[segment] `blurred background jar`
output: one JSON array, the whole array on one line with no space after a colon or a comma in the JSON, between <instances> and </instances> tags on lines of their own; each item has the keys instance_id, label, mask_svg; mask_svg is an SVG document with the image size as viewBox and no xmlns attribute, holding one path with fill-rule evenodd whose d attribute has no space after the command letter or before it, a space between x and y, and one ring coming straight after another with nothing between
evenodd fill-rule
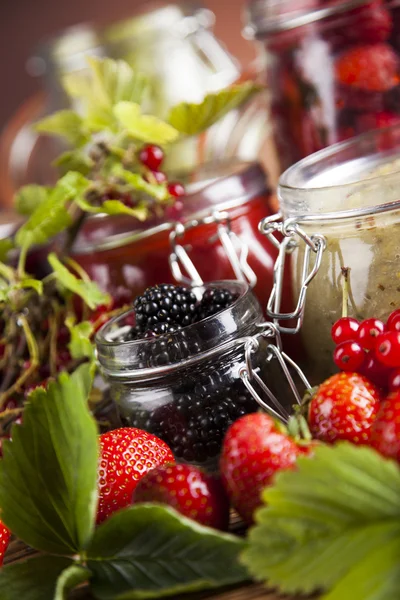
<instances>
[{"instance_id":1,"label":"blurred background jar","mask_svg":"<svg viewBox=\"0 0 400 600\"><path fill-rule=\"evenodd\" d=\"M82 25L69 29L44 43L28 63L29 73L43 79L44 93L28 102L14 117L3 134L0 151L0 196L3 204L10 206L16 188L28 182L50 183L56 175L49 165L61 148L55 140L35 134L31 129L34 121L54 111L68 106L68 100L63 90L62 81L67 74L87 69L86 57L92 55L126 59L136 70L147 74L151 84L147 110L165 119L171 106L182 101L200 102L207 93L221 90L236 82L256 77L255 72L243 73L239 64L213 34L214 15L211 11L193 3L165 4L125 21L100 29L90 25ZM203 134L179 142L170 150L168 171L190 171L201 163L226 157L238 157L244 160L254 160L259 156L268 136L268 114L265 95L261 94L241 108L231 112Z\"/></svg>"},{"instance_id":2,"label":"blurred background jar","mask_svg":"<svg viewBox=\"0 0 400 600\"><path fill-rule=\"evenodd\" d=\"M327 146L373 129L390 126L400 122L400 2L396 0L253 0L247 7L245 37L259 42L259 48L266 70L266 78L271 96L271 108L274 134L282 170L304 157Z\"/></svg>"}]
</instances>

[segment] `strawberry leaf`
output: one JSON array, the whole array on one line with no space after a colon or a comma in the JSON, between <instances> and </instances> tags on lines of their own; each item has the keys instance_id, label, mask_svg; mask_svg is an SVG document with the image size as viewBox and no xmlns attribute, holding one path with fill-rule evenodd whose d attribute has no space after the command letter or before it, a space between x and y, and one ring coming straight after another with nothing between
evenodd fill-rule
<instances>
[{"instance_id":1,"label":"strawberry leaf","mask_svg":"<svg viewBox=\"0 0 400 600\"><path fill-rule=\"evenodd\" d=\"M101 291L97 284L89 279L87 280L79 279L63 265L54 253L52 253L47 257L57 280L65 289L80 296L89 307L93 310L98 306L109 303L110 299L109 295Z\"/></svg>"},{"instance_id":2,"label":"strawberry leaf","mask_svg":"<svg viewBox=\"0 0 400 600\"><path fill-rule=\"evenodd\" d=\"M49 193L48 197L39 204L28 220L18 231L15 238L17 246L26 249L35 244L42 244L48 241L52 237L62 231L71 224L71 218L66 207L67 202L76 196L82 195L90 183L80 173L70 172L59 180L55 188Z\"/></svg>"},{"instance_id":3,"label":"strawberry leaf","mask_svg":"<svg viewBox=\"0 0 400 600\"><path fill-rule=\"evenodd\" d=\"M142 115L140 105L132 102L120 102L114 106L114 114L122 127L127 133L131 137L142 142L148 142L158 144L165 144L176 140L179 135L178 131L171 125L152 115Z\"/></svg>"},{"instance_id":4,"label":"strawberry leaf","mask_svg":"<svg viewBox=\"0 0 400 600\"><path fill-rule=\"evenodd\" d=\"M145 193L161 201L168 199L170 196L166 186L164 185L157 185L148 183L141 175L134 173L123 168L120 164L116 164L112 170L112 174L116 177L120 178L126 182L130 187L137 191Z\"/></svg>"},{"instance_id":5,"label":"strawberry leaf","mask_svg":"<svg viewBox=\"0 0 400 600\"><path fill-rule=\"evenodd\" d=\"M57 581L55 594L52 600L68 600L70 590L71 591L79 585L85 583L90 577L90 571L84 567L78 564L72 564L62 572Z\"/></svg>"},{"instance_id":6,"label":"strawberry leaf","mask_svg":"<svg viewBox=\"0 0 400 600\"><path fill-rule=\"evenodd\" d=\"M176 597L180 593L214 588L243 581L248 578L247 573L237 560L238 555L245 545L245 541L232 535L220 533L215 530L201 526L179 514L171 508L148 504L143 504L130 507L115 514L95 531L94 537L88 551L87 565L93 574L90 587L98 600L126 600L170 596Z\"/></svg>"},{"instance_id":7,"label":"strawberry leaf","mask_svg":"<svg viewBox=\"0 0 400 600\"><path fill-rule=\"evenodd\" d=\"M85 144L89 141L88 133L85 129L83 120L77 113L72 110L61 110L43 119L35 124L35 130L41 133L63 137L71 144L74 146L81 146Z\"/></svg>"},{"instance_id":8,"label":"strawberry leaf","mask_svg":"<svg viewBox=\"0 0 400 600\"><path fill-rule=\"evenodd\" d=\"M84 175L88 175L94 166L94 161L83 151L79 149L75 149L77 150L67 151L63 153L53 162L54 166L58 167L62 174L72 171L78 172Z\"/></svg>"},{"instance_id":9,"label":"strawberry leaf","mask_svg":"<svg viewBox=\"0 0 400 600\"><path fill-rule=\"evenodd\" d=\"M64 600L62 596L55 596L57 581L65 569L71 567L72 562L69 558L49 556L40 556L21 562L4 566L0 571L0 596L1 600L14 600L18 599L25 600Z\"/></svg>"},{"instance_id":10,"label":"strawberry leaf","mask_svg":"<svg viewBox=\"0 0 400 600\"><path fill-rule=\"evenodd\" d=\"M25 409L23 423L12 428L12 441L3 440L3 458L0 464L0 505L2 509L1 518L13 533L33 548L54 554L71 555L82 552L88 544L93 533L97 502L97 474L98 446L96 425L87 408L87 400L91 384L90 365L86 364L80 367L70 376L62 373L56 383L50 383L47 390L39 388L31 393Z\"/></svg>"},{"instance_id":11,"label":"strawberry leaf","mask_svg":"<svg viewBox=\"0 0 400 600\"><path fill-rule=\"evenodd\" d=\"M383 600L394 596L399 585L398 564L400 560L400 469L396 463L383 458L370 448L343 443L333 447L316 447L314 458L299 458L297 471L281 473L276 479L274 486L265 490L262 497L268 506L258 511L256 517L257 524L250 530L248 547L243 554L243 561L253 576L286 593L310 593L319 589L330 590L329 600L344 600L343 592L347 581L351 582L350 590L361 590L364 584L361 579L369 569L370 596L352 594L352 598ZM384 564L379 561L379 571L371 568L378 548L386 558ZM388 588L390 581L397 582L395 587Z\"/></svg>"},{"instance_id":12,"label":"strawberry leaf","mask_svg":"<svg viewBox=\"0 0 400 600\"><path fill-rule=\"evenodd\" d=\"M260 91L262 87L252 82L245 82L245 83L234 85L228 88L218 92L208 94L200 104L183 102L173 107L169 114L168 121L175 129L181 133L189 136L198 134L206 130L232 110L236 109L242 104L247 101L256 93Z\"/></svg>"},{"instance_id":13,"label":"strawberry leaf","mask_svg":"<svg viewBox=\"0 0 400 600\"><path fill-rule=\"evenodd\" d=\"M14 206L16 211L22 215L29 216L35 211L38 206L48 198L51 190L43 186L35 184L30 184L20 188L14 198Z\"/></svg>"}]
</instances>

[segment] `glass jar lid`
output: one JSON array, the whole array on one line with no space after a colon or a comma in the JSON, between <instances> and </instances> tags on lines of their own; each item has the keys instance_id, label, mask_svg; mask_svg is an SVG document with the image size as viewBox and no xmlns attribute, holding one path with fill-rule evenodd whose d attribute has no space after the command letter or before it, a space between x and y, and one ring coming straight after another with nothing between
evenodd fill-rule
<instances>
[{"instance_id":1,"label":"glass jar lid","mask_svg":"<svg viewBox=\"0 0 400 600\"><path fill-rule=\"evenodd\" d=\"M255 197L264 193L268 189L267 182L267 177L261 165L257 163L250 163L230 160L205 164L191 175L191 180L186 185L187 193L183 200L182 222L204 217L216 210L225 211L241 205ZM74 252L80 254L120 247L132 242L138 241L161 232L172 230L175 224L160 217L142 223L134 219L129 219L124 214L120 217L100 215L87 220L74 245Z\"/></svg>"},{"instance_id":2,"label":"glass jar lid","mask_svg":"<svg viewBox=\"0 0 400 600\"><path fill-rule=\"evenodd\" d=\"M200 288L191 288L196 296L208 289L227 289L237 297L229 307L216 314L189 325L175 332L152 338L136 339L132 341L123 340L135 323L133 309L113 319L104 325L96 335L96 344L98 360L106 376L115 379L143 380L165 376L174 370L194 365L236 348L243 349L246 338L253 334L256 326L262 322L262 309L257 299L245 283L237 281L223 281L206 284ZM170 349L168 361L164 360L162 355ZM157 356L162 356L159 362Z\"/></svg>"},{"instance_id":3,"label":"glass jar lid","mask_svg":"<svg viewBox=\"0 0 400 600\"><path fill-rule=\"evenodd\" d=\"M294 218L297 222L327 220L341 218L351 218L400 209L400 125L363 134L349 141L333 145L298 162L283 173L279 179L278 194L283 218Z\"/></svg>"},{"instance_id":4,"label":"glass jar lid","mask_svg":"<svg viewBox=\"0 0 400 600\"><path fill-rule=\"evenodd\" d=\"M342 0L338 1L332 0L325 2L323 8L314 0L254 0L249 3L245 12L245 18L246 24L243 34L248 39L260 39L268 35L282 31L291 30L347 11L367 3L370 0Z\"/></svg>"}]
</instances>

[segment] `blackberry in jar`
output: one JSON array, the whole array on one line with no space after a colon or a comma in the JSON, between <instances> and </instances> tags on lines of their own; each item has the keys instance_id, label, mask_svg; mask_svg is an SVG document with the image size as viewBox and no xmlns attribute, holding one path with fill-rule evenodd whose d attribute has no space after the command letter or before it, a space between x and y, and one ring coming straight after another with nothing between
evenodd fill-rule
<instances>
[{"instance_id":1,"label":"blackberry in jar","mask_svg":"<svg viewBox=\"0 0 400 600\"><path fill-rule=\"evenodd\" d=\"M259 325L264 321L261 308L256 298L243 282L224 281L211 284L195 291L198 320L186 326L174 324L172 330L156 334L158 324L154 324L155 332L124 342L123 316L118 317L104 326L97 335L96 341L99 360L124 424L144 429L163 439L171 448L177 460L200 465L207 469L215 469L225 433L230 425L242 415L257 411L259 406L243 383L241 375L245 365L245 341L260 332ZM268 378L267 341L260 337L259 349L252 359L253 367L264 381ZM129 338L129 330L124 332ZM200 298L205 298L203 305Z\"/></svg>"}]
</instances>

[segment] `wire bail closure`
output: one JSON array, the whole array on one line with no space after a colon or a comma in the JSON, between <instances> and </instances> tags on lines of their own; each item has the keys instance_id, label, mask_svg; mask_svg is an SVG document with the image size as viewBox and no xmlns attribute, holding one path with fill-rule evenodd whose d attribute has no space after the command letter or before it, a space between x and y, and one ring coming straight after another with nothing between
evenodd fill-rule
<instances>
[{"instance_id":1,"label":"wire bail closure","mask_svg":"<svg viewBox=\"0 0 400 600\"><path fill-rule=\"evenodd\" d=\"M321 263L323 253L326 247L326 241L323 235L317 234L309 235L300 227L295 218L282 219L281 213L277 213L262 220L259 225L259 231L271 241L279 251L274 267L273 285L266 311L268 317L272 319L278 330L282 333L295 334L299 332L303 322L307 290L309 285L318 273ZM289 313L281 312L283 283L287 256L302 242L306 245L305 249L302 270L301 282L299 294L295 309ZM291 327L282 325L279 321L288 321L295 320L295 325ZM283 236L282 242L276 236L277 232ZM314 262L310 259L315 255Z\"/></svg>"},{"instance_id":2,"label":"wire bail closure","mask_svg":"<svg viewBox=\"0 0 400 600\"><path fill-rule=\"evenodd\" d=\"M230 217L227 212L221 212L215 211L210 215L200 219L194 219L185 223L176 223L174 228L169 235L171 250L169 258L169 262L172 273L176 281L192 286L202 286L204 282L194 264L187 251L187 247L183 246L182 241L186 232L202 225L216 224L216 234L210 238L210 241L219 240L232 267L232 269L237 280L242 281L248 284L250 288L254 287L257 282L257 276L247 261L248 257L248 247L231 229Z\"/></svg>"},{"instance_id":3,"label":"wire bail closure","mask_svg":"<svg viewBox=\"0 0 400 600\"><path fill-rule=\"evenodd\" d=\"M283 351L280 332L277 326L269 321L259 325L262 330L257 334L247 339L245 343L245 366L242 367L239 373L245 387L260 406L265 411L273 417L278 419L284 423L288 422L290 415L286 409L279 401L275 395L261 378L253 366L253 358L260 346L259 342L261 338L270 339L275 337L275 343L269 343L267 347L267 355L266 360L270 361L274 358L278 360L280 366L288 382L297 404L300 405L302 401L295 382L290 371L290 366L296 372L306 389L311 389L311 386L306 377L298 365ZM263 400L256 388L255 383L260 388L262 392L269 400L271 404Z\"/></svg>"}]
</instances>

